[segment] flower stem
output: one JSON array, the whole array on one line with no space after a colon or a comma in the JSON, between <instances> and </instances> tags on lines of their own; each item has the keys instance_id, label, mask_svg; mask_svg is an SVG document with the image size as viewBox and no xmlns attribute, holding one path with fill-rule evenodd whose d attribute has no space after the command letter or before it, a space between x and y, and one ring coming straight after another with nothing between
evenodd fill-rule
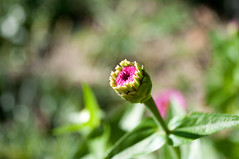
<instances>
[{"instance_id":1,"label":"flower stem","mask_svg":"<svg viewBox=\"0 0 239 159\"><path fill-rule=\"evenodd\" d=\"M181 151L179 147L177 146L178 147L174 147L174 149L178 159L181 159Z\"/></svg>"},{"instance_id":2,"label":"flower stem","mask_svg":"<svg viewBox=\"0 0 239 159\"><path fill-rule=\"evenodd\" d=\"M149 110L151 112L156 123L162 127L168 137L169 133L170 135L170 130L168 128L159 112L155 103L152 97L152 95L148 100L144 102L144 103Z\"/></svg>"},{"instance_id":3,"label":"flower stem","mask_svg":"<svg viewBox=\"0 0 239 159\"><path fill-rule=\"evenodd\" d=\"M168 138L170 134L170 130L169 129L165 123L157 108L157 107L152 97L152 95L148 100L144 102L144 103L149 110L152 114L155 121L159 127L162 127L166 134L169 141L171 140ZM178 159L181 159L181 152L179 147L174 147L174 150L176 154Z\"/></svg>"}]
</instances>

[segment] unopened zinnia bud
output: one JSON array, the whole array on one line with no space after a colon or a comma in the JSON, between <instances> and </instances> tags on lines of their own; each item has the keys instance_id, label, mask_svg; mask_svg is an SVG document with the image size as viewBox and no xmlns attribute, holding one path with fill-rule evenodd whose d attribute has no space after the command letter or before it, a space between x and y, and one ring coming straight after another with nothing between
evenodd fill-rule
<instances>
[{"instance_id":1,"label":"unopened zinnia bud","mask_svg":"<svg viewBox=\"0 0 239 159\"><path fill-rule=\"evenodd\" d=\"M111 86L116 92L119 95L124 99L129 101L133 103L142 103L151 97L151 93L152 83L150 78L143 66L138 66L140 65L136 62L132 62L128 61L126 59L122 61L121 61L119 65L116 66L115 71L114 73L112 70L110 77L110 84Z\"/></svg>"}]
</instances>

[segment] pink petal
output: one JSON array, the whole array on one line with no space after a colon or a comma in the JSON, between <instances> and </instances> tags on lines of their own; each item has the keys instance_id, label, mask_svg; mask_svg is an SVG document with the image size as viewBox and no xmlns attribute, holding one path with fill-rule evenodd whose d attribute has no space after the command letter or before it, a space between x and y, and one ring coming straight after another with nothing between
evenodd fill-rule
<instances>
[{"instance_id":1,"label":"pink petal","mask_svg":"<svg viewBox=\"0 0 239 159\"><path fill-rule=\"evenodd\" d=\"M128 67L123 67L121 72L119 72L117 78L116 76L115 84L116 82L116 86L122 86L127 83L134 81L134 77L136 70L137 69L133 66L126 66Z\"/></svg>"}]
</instances>

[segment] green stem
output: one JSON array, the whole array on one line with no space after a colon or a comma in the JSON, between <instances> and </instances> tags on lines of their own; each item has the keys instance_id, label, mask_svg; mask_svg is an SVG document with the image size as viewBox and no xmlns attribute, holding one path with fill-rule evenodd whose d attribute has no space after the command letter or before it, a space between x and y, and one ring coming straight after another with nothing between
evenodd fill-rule
<instances>
[{"instance_id":1,"label":"green stem","mask_svg":"<svg viewBox=\"0 0 239 159\"><path fill-rule=\"evenodd\" d=\"M156 105L152 97L152 95L148 100L144 102L144 103L149 110L152 114L154 119L157 124L158 125L163 128L163 129L165 132L167 136L168 139L170 140L168 137L170 135L170 131L166 124L165 123L165 122L159 112L159 110L158 110ZM174 147L174 150L176 154L178 159L181 159L181 152L179 147Z\"/></svg>"},{"instance_id":2,"label":"green stem","mask_svg":"<svg viewBox=\"0 0 239 159\"><path fill-rule=\"evenodd\" d=\"M154 101L152 97L152 95L148 100L144 102L144 103L151 113L152 113L153 117L157 124L161 126L167 135L167 137L170 133L170 131L164 121L160 114Z\"/></svg>"},{"instance_id":3,"label":"green stem","mask_svg":"<svg viewBox=\"0 0 239 159\"><path fill-rule=\"evenodd\" d=\"M181 152L179 147L177 146L178 147L174 147L174 149L178 159L181 159Z\"/></svg>"}]
</instances>

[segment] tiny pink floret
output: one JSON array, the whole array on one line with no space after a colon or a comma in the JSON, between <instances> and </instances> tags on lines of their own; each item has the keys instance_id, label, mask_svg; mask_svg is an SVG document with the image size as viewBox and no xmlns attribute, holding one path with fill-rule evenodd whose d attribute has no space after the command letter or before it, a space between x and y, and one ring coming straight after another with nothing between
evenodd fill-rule
<instances>
[{"instance_id":1,"label":"tiny pink floret","mask_svg":"<svg viewBox=\"0 0 239 159\"><path fill-rule=\"evenodd\" d=\"M136 72L137 69L133 66L126 66L128 67L123 67L121 72L119 72L117 78L116 76L115 82L116 86L122 86L127 83L134 81L134 76Z\"/></svg>"}]
</instances>

